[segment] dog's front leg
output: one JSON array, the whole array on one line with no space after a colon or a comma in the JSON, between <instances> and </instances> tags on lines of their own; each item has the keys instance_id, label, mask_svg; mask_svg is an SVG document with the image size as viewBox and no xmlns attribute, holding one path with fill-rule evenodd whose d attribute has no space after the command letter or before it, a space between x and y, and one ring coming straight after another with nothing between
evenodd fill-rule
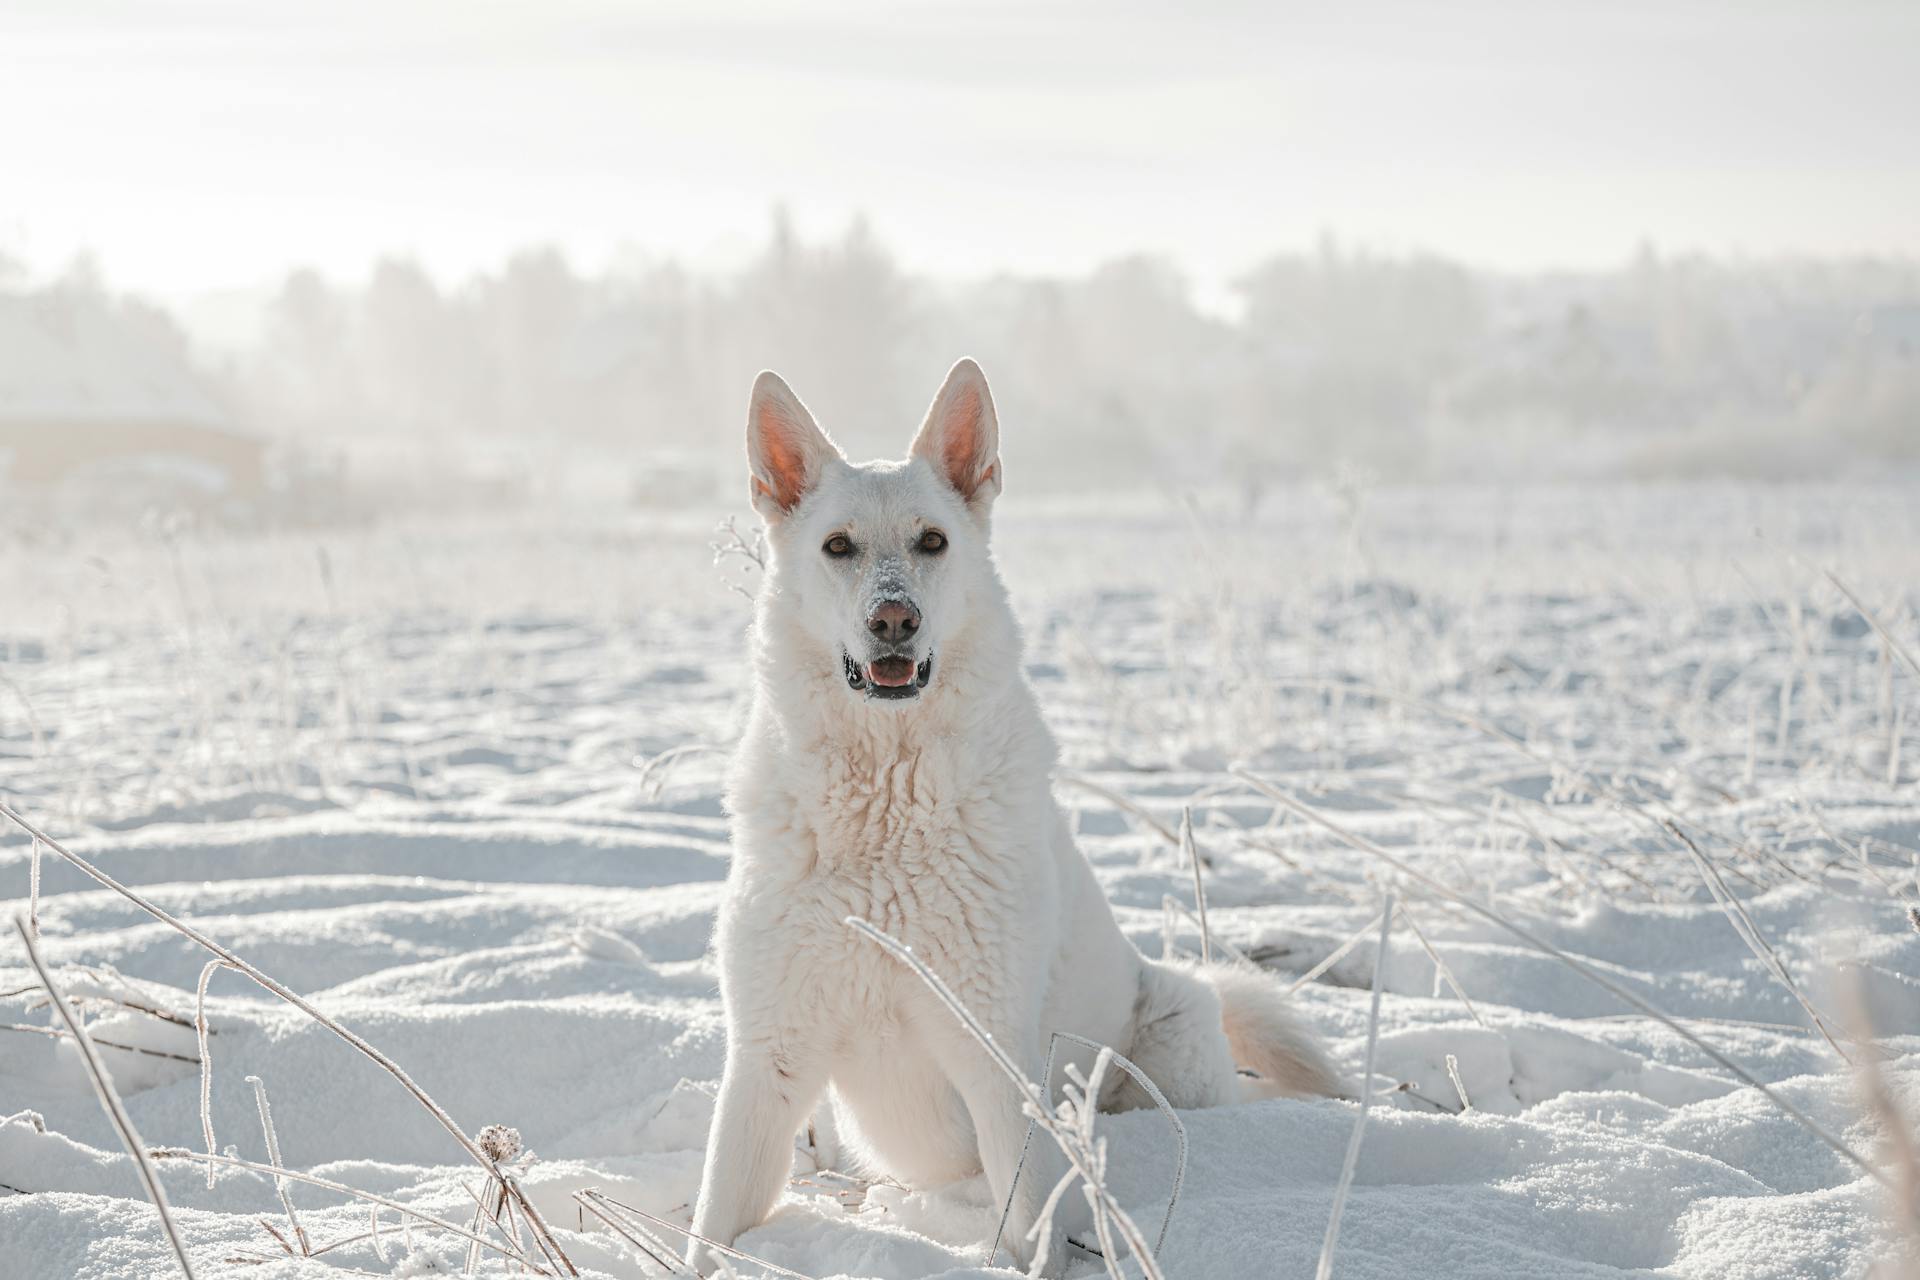
<instances>
[{"instance_id":1,"label":"dog's front leg","mask_svg":"<svg viewBox=\"0 0 1920 1280\"><path fill-rule=\"evenodd\" d=\"M798 1048L797 1036L743 1036L729 1051L708 1144L693 1226L696 1235L731 1246L739 1234L764 1220L786 1182L792 1166L795 1135L822 1093L827 1075L825 1057L812 1046ZM703 1276L717 1265L716 1252L694 1240L687 1257Z\"/></svg>"},{"instance_id":2,"label":"dog's front leg","mask_svg":"<svg viewBox=\"0 0 1920 1280\"><path fill-rule=\"evenodd\" d=\"M1034 1258L1038 1243L1027 1239L1053 1183L1065 1166L1045 1132L1037 1132L1022 1169L1021 1160L1029 1122L1022 1093L976 1041L963 1036L948 1043L945 1056L950 1080L961 1097L974 1127L976 1143L997 1214L1013 1194L1000 1247L1024 1267ZM1029 1037L1004 1026L989 1029L1028 1080L1039 1082L1040 1057ZM1063 1274L1064 1236L1056 1229L1052 1233L1047 1276ZM1014 1185L1015 1168L1020 1168L1018 1184Z\"/></svg>"}]
</instances>

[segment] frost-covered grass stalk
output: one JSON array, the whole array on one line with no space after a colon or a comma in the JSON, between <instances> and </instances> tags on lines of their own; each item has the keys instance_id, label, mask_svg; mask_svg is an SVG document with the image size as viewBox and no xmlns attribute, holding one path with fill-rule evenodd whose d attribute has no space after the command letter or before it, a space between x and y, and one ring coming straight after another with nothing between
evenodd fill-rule
<instances>
[{"instance_id":1,"label":"frost-covered grass stalk","mask_svg":"<svg viewBox=\"0 0 1920 1280\"><path fill-rule=\"evenodd\" d=\"M1329 970L1382 925L1382 917L1377 915L1353 934L1330 954L1289 985L1288 994L1293 994L1312 983Z\"/></svg>"},{"instance_id":2,"label":"frost-covered grass stalk","mask_svg":"<svg viewBox=\"0 0 1920 1280\"><path fill-rule=\"evenodd\" d=\"M181 921L70 850L17 812L12 806L0 800L0 815L96 882L113 891L210 952L266 990L315 1020L394 1077L486 1172L506 1185L529 1225L537 1245L569 1275L579 1274L531 1202L450 1116L398 1064L379 1049L228 948ZM23 919L20 926L24 937L27 927Z\"/></svg>"},{"instance_id":3,"label":"frost-covered grass stalk","mask_svg":"<svg viewBox=\"0 0 1920 1280\"><path fill-rule=\"evenodd\" d=\"M1690 836L1676 824L1670 822L1665 825L1687 851L1698 869L1712 896L1748 948L1769 972L1793 997L1842 1061L1851 1064L1853 1060L1843 1047L1820 1012L1793 979L1773 948L1767 943L1744 906L1727 885L1717 866Z\"/></svg>"},{"instance_id":4,"label":"frost-covered grass stalk","mask_svg":"<svg viewBox=\"0 0 1920 1280\"><path fill-rule=\"evenodd\" d=\"M1178 850L1182 850L1182 840L1180 835L1131 798L1076 774L1062 772L1057 779L1059 784L1078 788L1107 801L1123 812L1140 821L1169 845Z\"/></svg>"},{"instance_id":5,"label":"frost-covered grass stalk","mask_svg":"<svg viewBox=\"0 0 1920 1280\"><path fill-rule=\"evenodd\" d=\"M1329 1280L1345 1207L1355 1173L1373 1092L1372 1083L1375 1068L1381 1001L1384 988L1395 902L1393 893L1389 890L1382 907L1370 1006L1367 1037L1358 1111L1343 1161L1341 1173L1335 1189L1322 1249L1316 1270L1316 1280Z\"/></svg>"},{"instance_id":6,"label":"frost-covered grass stalk","mask_svg":"<svg viewBox=\"0 0 1920 1280\"><path fill-rule=\"evenodd\" d=\"M249 1075L244 1080L253 1090L270 1164L277 1170L283 1167L278 1138L264 1081L259 1076ZM275 1173L275 1186L292 1232L302 1256L311 1256L312 1250L311 1242L296 1213L285 1177Z\"/></svg>"},{"instance_id":7,"label":"frost-covered grass stalk","mask_svg":"<svg viewBox=\"0 0 1920 1280\"><path fill-rule=\"evenodd\" d=\"M1065 1031L1054 1031L1051 1037L1041 1080L1051 1084L1059 1041L1065 1040L1096 1052L1095 1069L1087 1078L1080 1077L1076 1063L1067 1065L1064 1103L1058 1111L1062 1122L1073 1124L1089 1147L1094 1143L1093 1128L1105 1072L1115 1065L1131 1077L1168 1121L1176 1143L1176 1164L1167 1204L1153 1248L1156 1260L1162 1251L1183 1188L1190 1146L1184 1124L1155 1082L1126 1057L1089 1038ZM998 1254L1015 1193L1026 1166L1037 1122L1031 1118L989 1254L990 1260ZM1078 1174L1071 1166L1049 1195L1034 1231L1050 1220L1058 1202ZM1103 1206L1093 1202L1093 1191L1086 1189L1103 1244L1103 1256L1116 1256L1105 1244L1107 1228ZM1098 1150L1104 1183L1104 1145ZM1044 1250L1033 1265L1037 1271L1045 1259Z\"/></svg>"},{"instance_id":8,"label":"frost-covered grass stalk","mask_svg":"<svg viewBox=\"0 0 1920 1280\"><path fill-rule=\"evenodd\" d=\"M1463 1114L1472 1110L1472 1104L1460 1072L1457 1056L1450 1053L1445 1056L1444 1062L1450 1080L1461 1101Z\"/></svg>"},{"instance_id":9,"label":"frost-covered grass stalk","mask_svg":"<svg viewBox=\"0 0 1920 1280\"><path fill-rule=\"evenodd\" d=\"M681 1254L668 1247L653 1234L636 1223L621 1220L612 1210L603 1207L594 1199L599 1194L591 1188L574 1193L572 1198L584 1213L591 1214L619 1238L632 1246L643 1256L670 1275L697 1275Z\"/></svg>"},{"instance_id":10,"label":"frost-covered grass stalk","mask_svg":"<svg viewBox=\"0 0 1920 1280\"><path fill-rule=\"evenodd\" d=\"M574 1199L604 1222L608 1221L607 1213L598 1211L608 1208L658 1226L675 1231L728 1257L739 1259L781 1275L792 1277L796 1280L811 1280L806 1275L762 1259L731 1246L725 1245L638 1208L613 1199L595 1189L590 1188L574 1194ZM683 1257L669 1251L680 1269L678 1273L693 1276L697 1274ZM629 1229L639 1229L633 1221L624 1223ZM617 1232L634 1243L625 1232Z\"/></svg>"},{"instance_id":11,"label":"frost-covered grass stalk","mask_svg":"<svg viewBox=\"0 0 1920 1280\"><path fill-rule=\"evenodd\" d=\"M1193 926L1196 932L1205 932L1205 927L1199 917L1182 902L1169 893L1162 897L1162 928L1163 958L1173 959L1178 953L1177 926L1183 920ZM1245 952L1224 938L1211 938L1211 947L1235 962L1250 965L1255 963Z\"/></svg>"},{"instance_id":12,"label":"frost-covered grass stalk","mask_svg":"<svg viewBox=\"0 0 1920 1280\"><path fill-rule=\"evenodd\" d=\"M1191 805L1182 808L1182 821L1179 834L1182 854L1192 873L1196 910L1201 936L1201 959L1203 964L1212 962L1213 945L1208 923L1203 871L1194 841Z\"/></svg>"},{"instance_id":13,"label":"frost-covered grass stalk","mask_svg":"<svg viewBox=\"0 0 1920 1280\"><path fill-rule=\"evenodd\" d=\"M83 1023L67 1002L41 956L26 916L15 916L15 926L34 973L52 1001L53 1008L76 1043L83 1065L106 1113L133 1160L149 1198L156 1209L164 1235L186 1280L194 1280L194 1270L168 1205L166 1195L153 1164Z\"/></svg>"},{"instance_id":14,"label":"frost-covered grass stalk","mask_svg":"<svg viewBox=\"0 0 1920 1280\"><path fill-rule=\"evenodd\" d=\"M539 1266L537 1261L494 1240L484 1238L455 1223L384 1196L316 1175L230 1155L210 1155L178 1147L155 1147L147 1153L156 1161L180 1160L260 1173L325 1190L367 1203L372 1207L392 1210L406 1220L417 1221L463 1238L518 1264L529 1267L538 1275L554 1274ZM378 1234L375 1228L368 1235Z\"/></svg>"},{"instance_id":15,"label":"frost-covered grass stalk","mask_svg":"<svg viewBox=\"0 0 1920 1280\"><path fill-rule=\"evenodd\" d=\"M200 1061L200 1113L204 1140L209 1155L218 1154L212 1115L213 1062L210 1047L210 1028L206 1015L206 1001L210 980L217 969L231 967L224 960L214 959L203 966L197 983L194 1024ZM216 1182L216 1165L208 1164L206 1168L206 1186L211 1190Z\"/></svg>"},{"instance_id":16,"label":"frost-covered grass stalk","mask_svg":"<svg viewBox=\"0 0 1920 1280\"><path fill-rule=\"evenodd\" d=\"M37 837L30 837L28 927L34 938L39 937L39 924L38 909L40 892L41 846Z\"/></svg>"},{"instance_id":17,"label":"frost-covered grass stalk","mask_svg":"<svg viewBox=\"0 0 1920 1280\"><path fill-rule=\"evenodd\" d=\"M1356 849L1376 857L1431 892L1482 917L1532 947L1570 967L1581 976L1683 1037L1715 1062L1758 1091L1783 1112L1840 1155L1883 1184L1887 1177L1851 1146L1833 1134L1743 1066L1648 1001L1496 911L1423 872L1372 841L1351 832L1268 781L1242 768L1233 772L1263 794L1328 830Z\"/></svg>"},{"instance_id":18,"label":"frost-covered grass stalk","mask_svg":"<svg viewBox=\"0 0 1920 1280\"><path fill-rule=\"evenodd\" d=\"M1402 904L1399 909L1400 918L1404 921L1436 968L1436 978L1444 980L1476 1023L1484 1028L1489 1026L1474 1005L1450 967L1420 927L1414 915ZM1437 981L1434 994L1439 994Z\"/></svg>"}]
</instances>

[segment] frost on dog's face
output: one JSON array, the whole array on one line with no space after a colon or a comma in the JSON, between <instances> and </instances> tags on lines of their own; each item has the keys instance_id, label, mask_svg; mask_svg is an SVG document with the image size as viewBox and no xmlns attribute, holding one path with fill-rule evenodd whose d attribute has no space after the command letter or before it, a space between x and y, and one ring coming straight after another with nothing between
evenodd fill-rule
<instances>
[{"instance_id":1,"label":"frost on dog's face","mask_svg":"<svg viewBox=\"0 0 1920 1280\"><path fill-rule=\"evenodd\" d=\"M774 562L768 588L778 593L776 603L817 647L819 660L856 696L903 702L917 698L936 678L941 644L956 638L975 584L991 574L987 553L988 511L1001 486L997 423L987 381L973 360L961 360L950 372L903 462L849 463L781 378L762 372L753 389L748 426L750 495L769 528Z\"/></svg>"}]
</instances>

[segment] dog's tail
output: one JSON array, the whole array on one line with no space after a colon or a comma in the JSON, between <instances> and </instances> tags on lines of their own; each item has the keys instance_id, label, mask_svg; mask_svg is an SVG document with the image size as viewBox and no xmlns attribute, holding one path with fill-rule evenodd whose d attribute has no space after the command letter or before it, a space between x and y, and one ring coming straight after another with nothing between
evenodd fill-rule
<instances>
[{"instance_id":1,"label":"dog's tail","mask_svg":"<svg viewBox=\"0 0 1920 1280\"><path fill-rule=\"evenodd\" d=\"M1214 964L1199 971L1220 999L1224 1032L1236 1063L1256 1073L1257 1079L1242 1077L1243 1089L1250 1098L1322 1096L1338 1096L1344 1093L1338 1076L1316 1036L1296 1014L1279 982L1266 972L1249 966Z\"/></svg>"}]
</instances>

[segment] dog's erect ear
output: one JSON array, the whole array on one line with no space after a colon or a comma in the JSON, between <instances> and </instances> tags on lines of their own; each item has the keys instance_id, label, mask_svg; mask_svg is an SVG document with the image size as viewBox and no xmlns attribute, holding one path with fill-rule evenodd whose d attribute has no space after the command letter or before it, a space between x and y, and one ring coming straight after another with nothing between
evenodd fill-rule
<instances>
[{"instance_id":1,"label":"dog's erect ear","mask_svg":"<svg viewBox=\"0 0 1920 1280\"><path fill-rule=\"evenodd\" d=\"M751 499L756 510L771 524L786 516L818 481L827 462L841 456L835 445L820 429L809 412L780 376L768 370L759 374L752 388L747 433Z\"/></svg>"},{"instance_id":2,"label":"dog's erect ear","mask_svg":"<svg viewBox=\"0 0 1920 1280\"><path fill-rule=\"evenodd\" d=\"M985 508L1002 489L996 415L986 378L974 360L964 357L952 367L910 449L912 457L924 458L970 505Z\"/></svg>"}]
</instances>

